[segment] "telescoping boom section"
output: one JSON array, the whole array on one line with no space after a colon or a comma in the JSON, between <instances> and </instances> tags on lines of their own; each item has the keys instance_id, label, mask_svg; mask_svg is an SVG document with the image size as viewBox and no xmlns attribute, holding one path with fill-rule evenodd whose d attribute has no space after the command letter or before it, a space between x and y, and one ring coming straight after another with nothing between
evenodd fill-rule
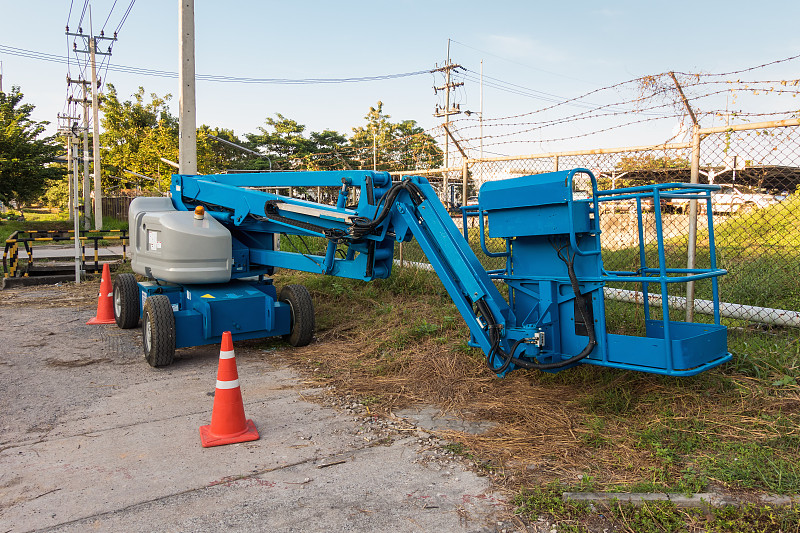
<instances>
[{"instance_id":1,"label":"telescoping boom section","mask_svg":"<svg viewBox=\"0 0 800 533\"><path fill-rule=\"evenodd\" d=\"M715 267L712 209L708 209L709 268L667 268L660 208L661 198L678 198L710 203L713 186L672 184L599 191L593 174L584 168L484 183L480 190L478 205L462 207L463 233L425 178L416 176L393 182L388 173L367 171L262 173L211 175L173 175L170 198L140 198L130 204L130 226L133 270L154 280L137 283L132 276L115 282L115 311L120 327L134 327L141 315L146 358L156 367L171 363L175 348L217 342L223 331L231 330L235 339L282 335L297 346L311 342L314 321L310 298L304 287L291 284L277 293L269 277L277 267L369 281L391 275L395 242L416 240L468 326L471 344L483 350L489 369L501 376L518 367L554 372L583 363L669 375L692 375L728 361L726 328L720 324L717 278L726 272ZM637 207L640 267L628 272L604 270L600 242L600 205L610 201L626 201ZM648 294L655 287L666 297L677 284L709 279L714 303L713 324L671 320L667 296L651 318ZM613 335L606 330L605 283L623 281L638 284L645 304L643 336ZM642 204L654 205L656 258L643 237ZM477 255L503 258L506 266L487 272ZM503 252L489 252L486 238L500 239L506 244ZM589 193L575 198L576 178L590 184ZM312 253L309 241L324 242L324 252ZM336 190L335 199L324 202L319 191ZM304 199L278 193L289 188L302 192ZM471 221L477 229L467 233Z\"/></svg>"}]
</instances>

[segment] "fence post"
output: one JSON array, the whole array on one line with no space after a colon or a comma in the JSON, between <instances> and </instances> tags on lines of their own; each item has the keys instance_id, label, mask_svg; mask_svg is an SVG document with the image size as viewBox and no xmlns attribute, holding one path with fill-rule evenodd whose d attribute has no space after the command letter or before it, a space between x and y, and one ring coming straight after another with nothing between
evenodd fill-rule
<instances>
[{"instance_id":1,"label":"fence post","mask_svg":"<svg viewBox=\"0 0 800 533\"><path fill-rule=\"evenodd\" d=\"M691 199L689 206L689 230L687 250L687 269L694 269L696 264L697 221L698 209L697 199ZM699 183L700 149L700 135L699 126L695 124L693 127L691 168L690 181L693 185ZM695 289L694 281L688 281L686 291L686 322L693 322Z\"/></svg>"},{"instance_id":2,"label":"fence post","mask_svg":"<svg viewBox=\"0 0 800 533\"><path fill-rule=\"evenodd\" d=\"M467 205L468 183L468 160L464 159L462 167L462 196L461 205L463 206Z\"/></svg>"},{"instance_id":3,"label":"fence post","mask_svg":"<svg viewBox=\"0 0 800 533\"><path fill-rule=\"evenodd\" d=\"M559 156L557 155L555 155L553 159L554 159L554 166L553 170L554 172L558 172L559 168Z\"/></svg>"}]
</instances>

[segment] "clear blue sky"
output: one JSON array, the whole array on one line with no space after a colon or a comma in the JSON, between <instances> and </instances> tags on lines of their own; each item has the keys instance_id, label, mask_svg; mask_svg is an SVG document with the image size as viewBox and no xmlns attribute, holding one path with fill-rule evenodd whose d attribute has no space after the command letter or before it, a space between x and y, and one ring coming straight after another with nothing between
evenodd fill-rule
<instances>
[{"instance_id":1,"label":"clear blue sky","mask_svg":"<svg viewBox=\"0 0 800 533\"><path fill-rule=\"evenodd\" d=\"M644 75L670 71L717 73L749 67L800 54L800 1L677 1L671 2L499 1L287 2L247 1L215 2L196 0L196 73L253 78L337 78L373 76L427 70L444 61L449 37L452 60L477 73L484 59L484 75L564 99ZM238 135L254 131L277 111L306 125L309 131L332 129L346 133L362 123L368 108L380 99L392 120L413 119L427 129L441 122L431 115L438 100L431 87L443 81L428 75L361 83L290 85L198 82L198 122L233 129ZM112 64L176 72L178 1L136 0L114 46ZM76 30L84 0L0 0L0 45L67 57L68 41L64 33L71 4L70 28ZM65 106L67 65L16 56L0 49L4 90L19 84L28 102L37 106L36 119L53 121ZM561 144L561 149L664 142L676 123L621 130ZM485 87L483 108L487 119L524 113L549 105L546 100ZM172 92L171 108L177 113L177 79L108 72L105 81L114 84L125 100L141 86L160 95ZM752 74L759 79L798 79L800 62L795 60ZM479 85L469 79L455 96L462 109L479 110ZM95 34L103 25L115 0L91 1ZM118 24L131 0L117 0L105 30L109 35ZM496 153L544 152L549 146L498 146ZM564 135L581 134L581 123L564 126ZM613 102L614 94L606 94L591 103ZM78 76L73 53L72 76ZM88 12L82 25L88 34Z\"/></svg>"}]
</instances>

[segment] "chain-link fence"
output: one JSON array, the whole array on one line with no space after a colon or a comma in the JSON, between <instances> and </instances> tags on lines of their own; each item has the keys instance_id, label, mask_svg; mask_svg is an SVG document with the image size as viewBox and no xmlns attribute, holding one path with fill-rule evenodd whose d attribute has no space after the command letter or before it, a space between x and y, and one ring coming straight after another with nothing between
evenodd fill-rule
<instances>
[{"instance_id":1,"label":"chain-link fence","mask_svg":"<svg viewBox=\"0 0 800 533\"><path fill-rule=\"evenodd\" d=\"M800 267L800 126L797 120L696 130L693 143L545 154L514 158L497 158L459 161L461 167L425 172L444 204L453 208L464 203L473 203L480 187L485 182L578 167L587 168L597 177L598 189L605 190L647 184L694 181L719 185L721 189L713 194L711 217L714 223L717 266L729 271L720 281L720 298L727 316L751 321L800 326L800 290L796 281ZM708 267L709 232L707 228L709 215L703 202L698 202L696 225L696 259L692 259L690 200L662 199L660 207L667 267L686 268L689 264ZM638 215L634 202L619 201L601 204L601 237L604 267L608 270L635 270L640 267ZM642 206L642 239L647 250L656 247L656 208L645 202ZM428 263L419 247L412 242L404 245L396 254L405 263ZM711 295L711 282L699 282L695 294L700 300ZM486 239L489 251L505 251L505 241ZM503 268L504 259L483 257L486 268ZM461 225L458 209L453 209L454 219Z\"/></svg>"}]
</instances>

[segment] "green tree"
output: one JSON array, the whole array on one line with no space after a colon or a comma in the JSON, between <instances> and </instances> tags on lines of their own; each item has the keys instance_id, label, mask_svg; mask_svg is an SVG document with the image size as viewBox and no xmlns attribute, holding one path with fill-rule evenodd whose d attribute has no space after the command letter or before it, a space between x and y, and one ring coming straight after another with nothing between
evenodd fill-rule
<instances>
[{"instance_id":1,"label":"green tree","mask_svg":"<svg viewBox=\"0 0 800 533\"><path fill-rule=\"evenodd\" d=\"M378 170L396 171L403 170L416 170L441 166L443 152L438 147L434 138L428 134L412 120L405 120L399 123L389 122L391 116L383 112L383 104L380 100L375 107L371 107L365 117L366 125L353 128L351 139L351 145L358 153L359 168L372 169L374 163Z\"/></svg>"},{"instance_id":2,"label":"green tree","mask_svg":"<svg viewBox=\"0 0 800 533\"><path fill-rule=\"evenodd\" d=\"M104 182L106 187L117 188L123 183L130 182L137 183L144 189L168 190L171 176L175 169L160 159L163 158L175 162L178 158L178 119L169 112L168 101L172 95L160 97L154 93L150 95L150 102L145 102L145 91L142 87L133 95L134 100L121 102L114 86L109 84L109 89L100 102L103 113L102 125L104 131L101 135L101 157L104 175L108 178ZM155 183L139 178L126 171L131 171L156 179ZM119 179L108 179L111 175Z\"/></svg>"},{"instance_id":3,"label":"green tree","mask_svg":"<svg viewBox=\"0 0 800 533\"><path fill-rule=\"evenodd\" d=\"M243 145L242 141L238 138L232 130L220 128L213 128L207 125L201 125L197 131L197 152L198 172L202 174L220 173L230 169L248 168L249 162L253 160L255 156L218 140L221 139L239 145Z\"/></svg>"},{"instance_id":4,"label":"green tree","mask_svg":"<svg viewBox=\"0 0 800 533\"><path fill-rule=\"evenodd\" d=\"M387 150L391 146L393 125L388 120L392 117L383 112L383 101L378 101L376 107L370 107L364 118L367 122L365 125L353 128L353 134L350 139L351 145L358 153L359 168L364 169L393 170Z\"/></svg>"},{"instance_id":5,"label":"green tree","mask_svg":"<svg viewBox=\"0 0 800 533\"><path fill-rule=\"evenodd\" d=\"M322 132L313 132L310 134L311 152L306 157L306 166L308 170L344 170L358 168L358 162L352 157L353 151L350 149L347 137L335 131L326 129Z\"/></svg>"},{"instance_id":6,"label":"green tree","mask_svg":"<svg viewBox=\"0 0 800 533\"><path fill-rule=\"evenodd\" d=\"M416 170L442 167L443 162L443 152L438 146L435 138L425 132L423 128L417 125L415 120L405 120L394 126L394 135L393 146L394 158L403 170Z\"/></svg>"},{"instance_id":7,"label":"green tree","mask_svg":"<svg viewBox=\"0 0 800 533\"><path fill-rule=\"evenodd\" d=\"M691 162L685 158L677 156L672 157L668 156L656 157L650 153L643 155L622 157L620 161L616 166L617 171L635 171L663 169L688 168L691 166Z\"/></svg>"},{"instance_id":8,"label":"green tree","mask_svg":"<svg viewBox=\"0 0 800 533\"><path fill-rule=\"evenodd\" d=\"M19 87L14 86L10 93L0 92L0 201L6 203L13 201L21 204L36 200L51 181L61 178L65 174L64 166L54 164L55 157L64 150L52 136L40 138L48 122L31 120L31 115L36 106L29 104L22 104L23 96Z\"/></svg>"},{"instance_id":9,"label":"green tree","mask_svg":"<svg viewBox=\"0 0 800 533\"><path fill-rule=\"evenodd\" d=\"M293 120L287 118L280 113L276 113L277 120L267 116L266 127L258 127L260 133L246 135L251 145L262 150L265 154L265 159L254 161L255 168L263 169L265 164L270 165L273 170L289 170L301 167L306 157L313 152L313 143L302 135L306 127Z\"/></svg>"}]
</instances>

